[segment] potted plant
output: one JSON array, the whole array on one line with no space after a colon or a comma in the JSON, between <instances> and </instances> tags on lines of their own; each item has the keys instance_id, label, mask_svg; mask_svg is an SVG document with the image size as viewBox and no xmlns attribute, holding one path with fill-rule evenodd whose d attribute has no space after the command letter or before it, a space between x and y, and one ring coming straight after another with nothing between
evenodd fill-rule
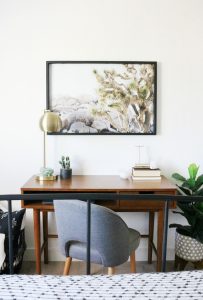
<instances>
[{"instance_id":1,"label":"potted plant","mask_svg":"<svg viewBox=\"0 0 203 300\"><path fill-rule=\"evenodd\" d=\"M62 156L60 161L59 162L61 165L60 173L60 177L63 179L67 179L71 177L72 175L72 169L70 167L70 158L68 156L64 157L66 156Z\"/></svg>"},{"instance_id":2,"label":"potted plant","mask_svg":"<svg viewBox=\"0 0 203 300\"><path fill-rule=\"evenodd\" d=\"M168 227L176 227L176 234L175 253L178 257L183 259L187 261L195 262L203 260L203 201L199 202L186 202L178 201L177 206L182 210L173 212L179 214L180 214L187 219L188 225L172 224ZM199 168L195 163L190 164L188 168L189 178L186 178L181 175L177 173L172 174L172 177L182 183L178 186L184 195L203 196L203 175L197 176Z\"/></svg>"}]
</instances>

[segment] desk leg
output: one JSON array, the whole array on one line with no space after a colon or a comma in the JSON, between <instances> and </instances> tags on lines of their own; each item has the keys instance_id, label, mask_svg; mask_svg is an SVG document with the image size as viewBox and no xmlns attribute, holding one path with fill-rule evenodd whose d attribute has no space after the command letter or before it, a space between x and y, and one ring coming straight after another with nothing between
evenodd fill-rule
<instances>
[{"instance_id":1,"label":"desk leg","mask_svg":"<svg viewBox=\"0 0 203 300\"><path fill-rule=\"evenodd\" d=\"M157 233L157 272L159 272L161 271L162 263L162 248L163 234L163 230L164 212L163 210L159 210L158 212L158 216Z\"/></svg>"},{"instance_id":2,"label":"desk leg","mask_svg":"<svg viewBox=\"0 0 203 300\"><path fill-rule=\"evenodd\" d=\"M43 232L44 248L44 263L47 264L48 264L48 213L47 211L43 211Z\"/></svg>"},{"instance_id":3,"label":"desk leg","mask_svg":"<svg viewBox=\"0 0 203 300\"><path fill-rule=\"evenodd\" d=\"M155 213L152 211L150 211L149 214L149 231L148 246L148 263L151 264L152 262L152 245L153 241L154 229L154 217Z\"/></svg>"},{"instance_id":4,"label":"desk leg","mask_svg":"<svg viewBox=\"0 0 203 300\"><path fill-rule=\"evenodd\" d=\"M41 274L41 250L40 233L40 210L38 209L33 209L34 228L34 241L35 249L36 267L36 272L37 274Z\"/></svg>"}]
</instances>

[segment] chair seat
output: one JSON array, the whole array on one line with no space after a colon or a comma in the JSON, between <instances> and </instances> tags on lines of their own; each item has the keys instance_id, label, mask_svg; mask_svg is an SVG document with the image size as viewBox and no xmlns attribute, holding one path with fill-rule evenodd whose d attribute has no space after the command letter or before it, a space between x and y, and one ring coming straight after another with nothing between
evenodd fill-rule
<instances>
[{"instance_id":1,"label":"chair seat","mask_svg":"<svg viewBox=\"0 0 203 300\"><path fill-rule=\"evenodd\" d=\"M69 256L74 258L77 259L81 260L86 261L86 252L87 254L86 246L87 248L86 243L76 242L71 242L71 244L69 248L69 250L66 254L66 256ZM91 262L99 264L102 264L102 260L100 255L97 250L91 248Z\"/></svg>"},{"instance_id":2,"label":"chair seat","mask_svg":"<svg viewBox=\"0 0 203 300\"><path fill-rule=\"evenodd\" d=\"M130 228L129 229L130 238L129 245L129 255L138 248L140 241L140 233L134 229Z\"/></svg>"},{"instance_id":3,"label":"chair seat","mask_svg":"<svg viewBox=\"0 0 203 300\"><path fill-rule=\"evenodd\" d=\"M71 243L67 252L66 250L66 256L74 257L75 258L81 260L86 261L86 243L83 243L75 241ZM140 233L137 231L131 228L129 228L129 255L138 248L140 241ZM100 255L98 251L92 248L91 249L91 262L99 264L102 264L102 260Z\"/></svg>"}]
</instances>

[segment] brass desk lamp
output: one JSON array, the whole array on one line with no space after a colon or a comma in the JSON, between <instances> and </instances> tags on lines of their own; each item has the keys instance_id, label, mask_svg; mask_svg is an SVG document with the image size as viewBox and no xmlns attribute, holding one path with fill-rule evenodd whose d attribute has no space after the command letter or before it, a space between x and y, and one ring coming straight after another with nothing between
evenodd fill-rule
<instances>
[{"instance_id":1,"label":"brass desk lamp","mask_svg":"<svg viewBox=\"0 0 203 300\"><path fill-rule=\"evenodd\" d=\"M45 110L43 115L40 119L39 126L40 124L40 129L43 131L44 135L44 144L43 163L43 168L41 168L40 173L41 174L36 177L37 180L54 180L56 179L56 175L53 175L53 169L49 168L47 168L46 163L46 139L47 133L58 132L62 127L62 122L58 114L50 111L51 110Z\"/></svg>"}]
</instances>

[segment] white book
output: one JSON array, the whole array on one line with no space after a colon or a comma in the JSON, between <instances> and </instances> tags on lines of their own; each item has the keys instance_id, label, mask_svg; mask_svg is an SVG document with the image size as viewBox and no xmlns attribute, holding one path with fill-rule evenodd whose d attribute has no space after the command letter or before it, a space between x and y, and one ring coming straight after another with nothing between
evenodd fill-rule
<instances>
[{"instance_id":1,"label":"white book","mask_svg":"<svg viewBox=\"0 0 203 300\"><path fill-rule=\"evenodd\" d=\"M141 169L140 168L142 169L145 168L149 169L147 168L150 168L150 165L149 164L145 164L139 163L141 164L135 164L133 168L137 169Z\"/></svg>"},{"instance_id":2,"label":"white book","mask_svg":"<svg viewBox=\"0 0 203 300\"><path fill-rule=\"evenodd\" d=\"M161 176L148 176L150 177L142 176L132 176L132 179L136 181L136 180L139 181L160 181L161 180Z\"/></svg>"},{"instance_id":3,"label":"white book","mask_svg":"<svg viewBox=\"0 0 203 300\"><path fill-rule=\"evenodd\" d=\"M161 172L160 169L147 169L143 168L141 169L137 169L133 168L132 173L133 176L143 177L141 176L148 177L152 177L150 176L154 177L161 176Z\"/></svg>"}]
</instances>

